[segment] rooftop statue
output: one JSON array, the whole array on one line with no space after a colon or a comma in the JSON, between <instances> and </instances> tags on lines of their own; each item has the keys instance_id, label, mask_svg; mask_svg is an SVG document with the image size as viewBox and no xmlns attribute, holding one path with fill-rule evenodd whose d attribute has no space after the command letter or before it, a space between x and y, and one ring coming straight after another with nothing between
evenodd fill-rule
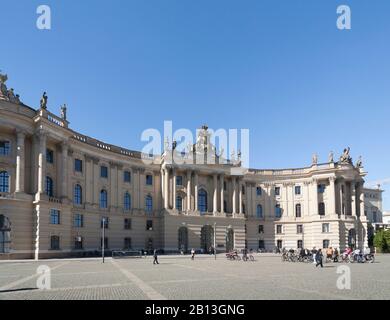
<instances>
[{"instance_id":1,"label":"rooftop statue","mask_svg":"<svg viewBox=\"0 0 390 320\"><path fill-rule=\"evenodd\" d=\"M318 163L318 155L317 154L313 154L312 159L312 163L313 165L317 165Z\"/></svg>"},{"instance_id":2,"label":"rooftop statue","mask_svg":"<svg viewBox=\"0 0 390 320\"><path fill-rule=\"evenodd\" d=\"M349 147L345 149L344 150L344 151L340 158L340 163L343 164L352 164L352 158L350 156L350 147Z\"/></svg>"},{"instance_id":3,"label":"rooftop statue","mask_svg":"<svg viewBox=\"0 0 390 320\"><path fill-rule=\"evenodd\" d=\"M14 89L12 88L9 90L8 91L7 95L10 102L15 103L16 103L16 98L14 93Z\"/></svg>"},{"instance_id":4,"label":"rooftop statue","mask_svg":"<svg viewBox=\"0 0 390 320\"><path fill-rule=\"evenodd\" d=\"M47 109L47 105L48 97L46 94L46 92L44 92L42 97L40 101L40 107L41 109L45 109L45 110Z\"/></svg>"},{"instance_id":5,"label":"rooftop statue","mask_svg":"<svg viewBox=\"0 0 390 320\"><path fill-rule=\"evenodd\" d=\"M357 169L358 168L362 168L363 167L362 156L359 156L359 158L356 164Z\"/></svg>"},{"instance_id":6,"label":"rooftop statue","mask_svg":"<svg viewBox=\"0 0 390 320\"><path fill-rule=\"evenodd\" d=\"M7 98L8 96L8 92L6 84L5 84L8 79L8 76L6 74L2 74L0 69L0 96Z\"/></svg>"},{"instance_id":7,"label":"rooftop statue","mask_svg":"<svg viewBox=\"0 0 390 320\"><path fill-rule=\"evenodd\" d=\"M65 103L62 107L61 105L61 117L63 120L67 120L67 108Z\"/></svg>"},{"instance_id":8,"label":"rooftop statue","mask_svg":"<svg viewBox=\"0 0 390 320\"><path fill-rule=\"evenodd\" d=\"M332 150L329 154L328 158L328 162L330 163L333 163L334 161L334 154Z\"/></svg>"}]
</instances>

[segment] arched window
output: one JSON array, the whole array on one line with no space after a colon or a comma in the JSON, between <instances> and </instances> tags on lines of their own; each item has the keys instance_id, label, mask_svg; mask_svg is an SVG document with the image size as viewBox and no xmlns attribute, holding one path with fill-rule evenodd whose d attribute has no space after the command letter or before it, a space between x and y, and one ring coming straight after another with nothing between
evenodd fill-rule
<instances>
[{"instance_id":1,"label":"arched window","mask_svg":"<svg viewBox=\"0 0 390 320\"><path fill-rule=\"evenodd\" d=\"M129 211L131 208L131 197L129 193L127 191L124 195L124 210Z\"/></svg>"},{"instance_id":2,"label":"arched window","mask_svg":"<svg viewBox=\"0 0 390 320\"><path fill-rule=\"evenodd\" d=\"M183 205L182 207L183 202L182 195L181 197L180 195L176 197L176 207L178 211L182 211L183 207L182 209Z\"/></svg>"},{"instance_id":3,"label":"arched window","mask_svg":"<svg viewBox=\"0 0 390 320\"><path fill-rule=\"evenodd\" d=\"M74 190L74 204L81 205L82 203L82 187L78 184L76 184Z\"/></svg>"},{"instance_id":4,"label":"arched window","mask_svg":"<svg viewBox=\"0 0 390 320\"><path fill-rule=\"evenodd\" d=\"M263 218L263 212L262 205L259 204L258 206L257 204L256 213L257 218Z\"/></svg>"},{"instance_id":5,"label":"arched window","mask_svg":"<svg viewBox=\"0 0 390 320\"><path fill-rule=\"evenodd\" d=\"M47 196L52 197L54 196L53 184L53 180L49 177L47 175L46 180L46 192Z\"/></svg>"},{"instance_id":6,"label":"arched window","mask_svg":"<svg viewBox=\"0 0 390 320\"><path fill-rule=\"evenodd\" d=\"M207 211L207 193L204 189L200 189L198 193L198 210L202 213L208 212Z\"/></svg>"},{"instance_id":7,"label":"arched window","mask_svg":"<svg viewBox=\"0 0 390 320\"><path fill-rule=\"evenodd\" d=\"M100 208L106 209L108 207L108 203L107 199L108 199L107 195L107 191L103 189L102 191L101 189L100 196Z\"/></svg>"},{"instance_id":8,"label":"arched window","mask_svg":"<svg viewBox=\"0 0 390 320\"><path fill-rule=\"evenodd\" d=\"M148 213L151 213L153 210L153 201L152 196L148 195L147 197L146 195L145 202L145 208Z\"/></svg>"},{"instance_id":9,"label":"arched window","mask_svg":"<svg viewBox=\"0 0 390 320\"><path fill-rule=\"evenodd\" d=\"M295 209L296 217L299 218L301 217L301 204L296 204Z\"/></svg>"},{"instance_id":10,"label":"arched window","mask_svg":"<svg viewBox=\"0 0 390 320\"><path fill-rule=\"evenodd\" d=\"M183 226L178 229L178 249L184 253L186 253L188 249L188 231L187 227Z\"/></svg>"},{"instance_id":11,"label":"arched window","mask_svg":"<svg viewBox=\"0 0 390 320\"><path fill-rule=\"evenodd\" d=\"M8 172L4 171L0 172L0 192L7 193L9 192L9 177Z\"/></svg>"}]
</instances>

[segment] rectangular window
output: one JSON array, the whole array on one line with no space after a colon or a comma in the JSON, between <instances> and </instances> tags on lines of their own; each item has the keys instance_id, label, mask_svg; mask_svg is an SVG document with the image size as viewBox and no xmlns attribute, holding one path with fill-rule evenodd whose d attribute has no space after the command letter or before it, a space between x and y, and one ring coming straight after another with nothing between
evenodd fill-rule
<instances>
[{"instance_id":1,"label":"rectangular window","mask_svg":"<svg viewBox=\"0 0 390 320\"><path fill-rule=\"evenodd\" d=\"M282 234L282 225L277 225L276 228L276 233L278 234Z\"/></svg>"},{"instance_id":2,"label":"rectangular window","mask_svg":"<svg viewBox=\"0 0 390 320\"><path fill-rule=\"evenodd\" d=\"M132 226L131 219L127 219L129 218L125 219L124 220L124 229L127 230L131 230Z\"/></svg>"},{"instance_id":3,"label":"rectangular window","mask_svg":"<svg viewBox=\"0 0 390 320\"><path fill-rule=\"evenodd\" d=\"M82 160L78 159L75 159L74 164L75 173L76 172L81 172L83 171L82 164Z\"/></svg>"},{"instance_id":4,"label":"rectangular window","mask_svg":"<svg viewBox=\"0 0 390 320\"><path fill-rule=\"evenodd\" d=\"M152 175L146 175L146 185L151 185L149 186L153 185L153 179Z\"/></svg>"},{"instance_id":5,"label":"rectangular window","mask_svg":"<svg viewBox=\"0 0 390 320\"><path fill-rule=\"evenodd\" d=\"M301 195L301 186L295 186L295 195Z\"/></svg>"},{"instance_id":6,"label":"rectangular window","mask_svg":"<svg viewBox=\"0 0 390 320\"><path fill-rule=\"evenodd\" d=\"M152 231L153 229L153 221L151 220L147 220L146 225L146 230L148 231Z\"/></svg>"},{"instance_id":7,"label":"rectangular window","mask_svg":"<svg viewBox=\"0 0 390 320\"><path fill-rule=\"evenodd\" d=\"M258 232L259 234L264 233L264 225L259 225L258 228Z\"/></svg>"},{"instance_id":8,"label":"rectangular window","mask_svg":"<svg viewBox=\"0 0 390 320\"><path fill-rule=\"evenodd\" d=\"M373 213L373 222L376 223L377 221L377 213L375 210Z\"/></svg>"},{"instance_id":9,"label":"rectangular window","mask_svg":"<svg viewBox=\"0 0 390 320\"><path fill-rule=\"evenodd\" d=\"M324 193L326 188L325 184L319 184L318 187L318 193Z\"/></svg>"},{"instance_id":10,"label":"rectangular window","mask_svg":"<svg viewBox=\"0 0 390 320\"><path fill-rule=\"evenodd\" d=\"M298 249L302 249L303 247L303 241L302 240L298 240L297 243L297 247Z\"/></svg>"},{"instance_id":11,"label":"rectangular window","mask_svg":"<svg viewBox=\"0 0 390 320\"><path fill-rule=\"evenodd\" d=\"M323 223L322 226L322 233L328 233L330 232L329 223Z\"/></svg>"},{"instance_id":12,"label":"rectangular window","mask_svg":"<svg viewBox=\"0 0 390 320\"><path fill-rule=\"evenodd\" d=\"M8 156L10 153L10 142L8 141L0 141L0 156Z\"/></svg>"},{"instance_id":13,"label":"rectangular window","mask_svg":"<svg viewBox=\"0 0 390 320\"><path fill-rule=\"evenodd\" d=\"M280 187L275 187L275 196L280 196Z\"/></svg>"},{"instance_id":14,"label":"rectangular window","mask_svg":"<svg viewBox=\"0 0 390 320\"><path fill-rule=\"evenodd\" d=\"M46 150L46 159L47 163L53 164L54 162L54 154L53 150L47 149Z\"/></svg>"},{"instance_id":15,"label":"rectangular window","mask_svg":"<svg viewBox=\"0 0 390 320\"><path fill-rule=\"evenodd\" d=\"M82 228L84 227L83 220L83 215L81 214L75 214L74 217L74 227L78 228Z\"/></svg>"},{"instance_id":16,"label":"rectangular window","mask_svg":"<svg viewBox=\"0 0 390 320\"><path fill-rule=\"evenodd\" d=\"M61 224L60 223L60 211L56 209L51 209L50 212L50 224L57 225Z\"/></svg>"},{"instance_id":17,"label":"rectangular window","mask_svg":"<svg viewBox=\"0 0 390 320\"><path fill-rule=\"evenodd\" d=\"M83 238L79 236L80 237L76 237L75 239L74 246L75 250L82 250L83 248Z\"/></svg>"},{"instance_id":18,"label":"rectangular window","mask_svg":"<svg viewBox=\"0 0 390 320\"><path fill-rule=\"evenodd\" d=\"M132 247L131 238L127 237L128 238L124 238L124 249L127 250L131 249Z\"/></svg>"},{"instance_id":19,"label":"rectangular window","mask_svg":"<svg viewBox=\"0 0 390 320\"><path fill-rule=\"evenodd\" d=\"M182 186L183 184L183 177L181 176L177 176L176 179L176 185L178 186Z\"/></svg>"},{"instance_id":20,"label":"rectangular window","mask_svg":"<svg viewBox=\"0 0 390 320\"><path fill-rule=\"evenodd\" d=\"M225 180L224 182L224 186L223 187L225 192L227 189L227 184Z\"/></svg>"},{"instance_id":21,"label":"rectangular window","mask_svg":"<svg viewBox=\"0 0 390 320\"><path fill-rule=\"evenodd\" d=\"M320 202L318 205L318 211L319 215L325 215L325 204L324 202Z\"/></svg>"},{"instance_id":22,"label":"rectangular window","mask_svg":"<svg viewBox=\"0 0 390 320\"><path fill-rule=\"evenodd\" d=\"M297 234L302 234L303 232L303 225L297 225Z\"/></svg>"},{"instance_id":23,"label":"rectangular window","mask_svg":"<svg viewBox=\"0 0 390 320\"><path fill-rule=\"evenodd\" d=\"M280 206L280 204L277 204L275 207L275 217L277 218L281 218L282 214L282 210Z\"/></svg>"},{"instance_id":24,"label":"rectangular window","mask_svg":"<svg viewBox=\"0 0 390 320\"><path fill-rule=\"evenodd\" d=\"M258 186L256 189L256 194L257 196L261 196L262 194L262 188Z\"/></svg>"},{"instance_id":25,"label":"rectangular window","mask_svg":"<svg viewBox=\"0 0 390 320\"><path fill-rule=\"evenodd\" d=\"M108 178L108 168L105 166L101 166L101 170L99 171L101 171L101 175L99 175L103 178Z\"/></svg>"},{"instance_id":26,"label":"rectangular window","mask_svg":"<svg viewBox=\"0 0 390 320\"><path fill-rule=\"evenodd\" d=\"M60 248L60 240L59 236L51 236L50 239L50 249L53 250L59 250Z\"/></svg>"},{"instance_id":27,"label":"rectangular window","mask_svg":"<svg viewBox=\"0 0 390 320\"><path fill-rule=\"evenodd\" d=\"M101 222L101 228L103 228L103 220L104 222L104 228L107 229L108 229L109 225L109 218L107 217L102 217Z\"/></svg>"},{"instance_id":28,"label":"rectangular window","mask_svg":"<svg viewBox=\"0 0 390 320\"><path fill-rule=\"evenodd\" d=\"M283 241L281 240L277 240L277 247L278 249L282 249L283 245Z\"/></svg>"},{"instance_id":29,"label":"rectangular window","mask_svg":"<svg viewBox=\"0 0 390 320\"><path fill-rule=\"evenodd\" d=\"M329 240L323 240L323 249L329 248L330 242Z\"/></svg>"},{"instance_id":30,"label":"rectangular window","mask_svg":"<svg viewBox=\"0 0 390 320\"><path fill-rule=\"evenodd\" d=\"M265 245L264 240L259 240L258 245L259 249L265 249Z\"/></svg>"},{"instance_id":31,"label":"rectangular window","mask_svg":"<svg viewBox=\"0 0 390 320\"><path fill-rule=\"evenodd\" d=\"M130 183L131 181L131 173L129 171L125 171L124 174L124 182L126 183Z\"/></svg>"}]
</instances>

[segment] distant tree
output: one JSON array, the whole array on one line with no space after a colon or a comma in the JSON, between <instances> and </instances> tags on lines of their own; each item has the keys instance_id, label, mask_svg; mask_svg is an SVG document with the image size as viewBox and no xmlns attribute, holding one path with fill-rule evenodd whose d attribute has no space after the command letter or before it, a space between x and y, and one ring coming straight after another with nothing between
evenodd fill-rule
<instances>
[{"instance_id":1,"label":"distant tree","mask_svg":"<svg viewBox=\"0 0 390 320\"><path fill-rule=\"evenodd\" d=\"M381 230L377 231L374 237L374 245L380 253L381 252L386 252L389 250L390 244L390 230L384 231L385 230Z\"/></svg>"}]
</instances>

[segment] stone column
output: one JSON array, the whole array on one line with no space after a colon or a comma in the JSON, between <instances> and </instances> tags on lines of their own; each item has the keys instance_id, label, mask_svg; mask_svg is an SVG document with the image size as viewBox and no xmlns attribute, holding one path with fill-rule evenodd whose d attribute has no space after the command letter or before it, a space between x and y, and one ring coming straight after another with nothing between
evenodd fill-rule
<instances>
[{"instance_id":1,"label":"stone column","mask_svg":"<svg viewBox=\"0 0 390 320\"><path fill-rule=\"evenodd\" d=\"M192 173L191 171L187 171L187 212L190 211L191 211L191 177Z\"/></svg>"},{"instance_id":2,"label":"stone column","mask_svg":"<svg viewBox=\"0 0 390 320\"><path fill-rule=\"evenodd\" d=\"M312 215L315 216L319 214L318 209L318 184L316 179L313 179L312 182Z\"/></svg>"},{"instance_id":3,"label":"stone column","mask_svg":"<svg viewBox=\"0 0 390 320\"><path fill-rule=\"evenodd\" d=\"M224 175L220 175L220 212L223 213L225 212L224 205Z\"/></svg>"},{"instance_id":4,"label":"stone column","mask_svg":"<svg viewBox=\"0 0 390 320\"><path fill-rule=\"evenodd\" d=\"M359 201L360 217L364 217L365 215L365 198L363 189L364 185L364 182L360 183L359 184L359 189L358 187L359 193Z\"/></svg>"},{"instance_id":5,"label":"stone column","mask_svg":"<svg viewBox=\"0 0 390 320\"><path fill-rule=\"evenodd\" d=\"M243 193L242 191L243 183L239 180L238 186L239 190L239 213L240 215L243 214Z\"/></svg>"},{"instance_id":6,"label":"stone column","mask_svg":"<svg viewBox=\"0 0 390 320\"><path fill-rule=\"evenodd\" d=\"M330 177L329 180L329 198L328 196L329 202L328 206L329 208L329 213L332 215L336 214L336 205L335 207L336 201L335 182L335 177Z\"/></svg>"},{"instance_id":7,"label":"stone column","mask_svg":"<svg viewBox=\"0 0 390 320\"><path fill-rule=\"evenodd\" d=\"M352 216L356 216L356 191L355 182L353 181L352 180L350 185L351 203L351 212Z\"/></svg>"},{"instance_id":8,"label":"stone column","mask_svg":"<svg viewBox=\"0 0 390 320\"><path fill-rule=\"evenodd\" d=\"M164 193L165 188L164 183L165 185L165 180L164 169L161 168L160 174L161 176L161 192L162 202L162 206L164 209L165 197L165 191Z\"/></svg>"},{"instance_id":9,"label":"stone column","mask_svg":"<svg viewBox=\"0 0 390 320\"><path fill-rule=\"evenodd\" d=\"M164 176L164 207L165 209L169 209L169 170L166 166Z\"/></svg>"},{"instance_id":10,"label":"stone column","mask_svg":"<svg viewBox=\"0 0 390 320\"><path fill-rule=\"evenodd\" d=\"M119 164L117 166L117 175L116 180L117 184L116 193L117 198L116 199L117 207L122 208L124 208L124 190L121 188L123 188L124 176L123 166Z\"/></svg>"},{"instance_id":11,"label":"stone column","mask_svg":"<svg viewBox=\"0 0 390 320\"><path fill-rule=\"evenodd\" d=\"M65 141L61 144L62 154L61 152L62 162L61 181L61 198L63 199L67 199L68 197L68 182L67 184L68 178L68 145Z\"/></svg>"},{"instance_id":12,"label":"stone column","mask_svg":"<svg viewBox=\"0 0 390 320\"><path fill-rule=\"evenodd\" d=\"M46 150L47 134L44 132L40 132L39 135L39 142L38 163L38 194L44 194L45 192L46 167Z\"/></svg>"},{"instance_id":13,"label":"stone column","mask_svg":"<svg viewBox=\"0 0 390 320\"><path fill-rule=\"evenodd\" d=\"M274 184L270 184L268 187L269 201L270 209L269 213L270 217L275 217L275 205L276 207L275 198L275 186Z\"/></svg>"},{"instance_id":14,"label":"stone column","mask_svg":"<svg viewBox=\"0 0 390 320\"><path fill-rule=\"evenodd\" d=\"M343 189L343 183L341 182L339 182L339 186L340 202L340 215L346 215L346 213L347 212L343 211L344 204L343 197L343 192L342 187Z\"/></svg>"},{"instance_id":15,"label":"stone column","mask_svg":"<svg viewBox=\"0 0 390 320\"><path fill-rule=\"evenodd\" d=\"M303 214L305 216L310 216L310 183L308 181L304 181L305 195L305 206Z\"/></svg>"},{"instance_id":16,"label":"stone column","mask_svg":"<svg viewBox=\"0 0 390 320\"><path fill-rule=\"evenodd\" d=\"M25 172L25 134L22 132L18 131L17 134L17 146L16 167L16 181L15 192L20 193L24 193L25 191L25 184L24 180Z\"/></svg>"},{"instance_id":17,"label":"stone column","mask_svg":"<svg viewBox=\"0 0 390 320\"><path fill-rule=\"evenodd\" d=\"M194 192L195 206L194 210L197 211L198 211L198 174L195 170L194 177Z\"/></svg>"},{"instance_id":18,"label":"stone column","mask_svg":"<svg viewBox=\"0 0 390 320\"><path fill-rule=\"evenodd\" d=\"M252 193L253 187L252 183L248 183L246 189L246 215L249 216L247 217L252 216L253 212L252 207L252 201L253 203L252 197L253 197Z\"/></svg>"},{"instance_id":19,"label":"stone column","mask_svg":"<svg viewBox=\"0 0 390 320\"><path fill-rule=\"evenodd\" d=\"M236 177L232 177L232 184L233 188L232 193L232 211L233 217L234 217L237 211L236 200L236 187L237 189L236 182Z\"/></svg>"},{"instance_id":20,"label":"stone column","mask_svg":"<svg viewBox=\"0 0 390 320\"><path fill-rule=\"evenodd\" d=\"M172 169L172 178L173 182L172 180L173 197L173 201L172 206L175 211L176 209L176 199L177 195L176 188L176 170L174 169Z\"/></svg>"},{"instance_id":21,"label":"stone column","mask_svg":"<svg viewBox=\"0 0 390 320\"><path fill-rule=\"evenodd\" d=\"M86 204L91 205L93 204L93 160L91 157L87 156L85 158L86 163L85 164L86 187L85 194L85 198Z\"/></svg>"},{"instance_id":22,"label":"stone column","mask_svg":"<svg viewBox=\"0 0 390 320\"><path fill-rule=\"evenodd\" d=\"M214 190L213 197L213 212L215 216L218 211L218 179L217 174L214 174L213 177Z\"/></svg>"}]
</instances>

